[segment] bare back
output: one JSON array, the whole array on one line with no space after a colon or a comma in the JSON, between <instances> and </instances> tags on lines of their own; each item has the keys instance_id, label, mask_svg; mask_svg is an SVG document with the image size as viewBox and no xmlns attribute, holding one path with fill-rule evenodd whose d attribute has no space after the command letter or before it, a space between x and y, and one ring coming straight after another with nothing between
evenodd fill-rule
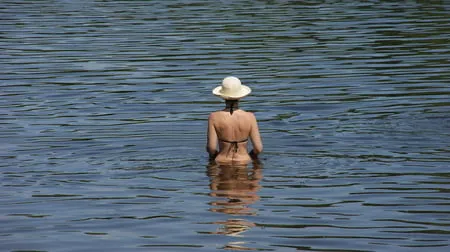
<instances>
[{"instance_id":1,"label":"bare back","mask_svg":"<svg viewBox=\"0 0 450 252\"><path fill-rule=\"evenodd\" d=\"M247 148L248 140L251 140L254 150L258 153L262 151L262 144L256 119L253 113L247 112L243 110L237 110L232 114L226 111L217 111L210 114L208 122L208 138L207 149L210 154L216 152L217 144L219 147L219 151L215 159L216 162L221 163L247 163L251 161Z\"/></svg>"}]
</instances>

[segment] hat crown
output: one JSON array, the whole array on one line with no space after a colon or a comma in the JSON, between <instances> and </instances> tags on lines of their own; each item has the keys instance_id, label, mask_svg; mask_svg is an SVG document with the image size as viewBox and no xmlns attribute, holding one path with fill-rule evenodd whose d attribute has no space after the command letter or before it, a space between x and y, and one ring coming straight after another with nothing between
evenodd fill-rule
<instances>
[{"instance_id":1,"label":"hat crown","mask_svg":"<svg viewBox=\"0 0 450 252\"><path fill-rule=\"evenodd\" d=\"M238 78L234 77L228 77L224 79L222 83L222 92L225 94L231 94L236 92L240 90L241 88L241 82Z\"/></svg>"},{"instance_id":2,"label":"hat crown","mask_svg":"<svg viewBox=\"0 0 450 252\"><path fill-rule=\"evenodd\" d=\"M213 89L212 93L215 95L220 97L226 100L236 100L244 97L250 94L251 90L248 86L244 85L242 85L240 80L238 78L231 76L224 78L221 85Z\"/></svg>"}]
</instances>

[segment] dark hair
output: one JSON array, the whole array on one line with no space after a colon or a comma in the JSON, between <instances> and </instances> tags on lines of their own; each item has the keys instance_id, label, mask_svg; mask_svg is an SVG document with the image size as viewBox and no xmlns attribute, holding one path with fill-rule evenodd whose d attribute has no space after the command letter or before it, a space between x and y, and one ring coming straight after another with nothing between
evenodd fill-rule
<instances>
[{"instance_id":1,"label":"dark hair","mask_svg":"<svg viewBox=\"0 0 450 252\"><path fill-rule=\"evenodd\" d=\"M230 114L232 115L234 110L239 109L239 100L225 100L226 104L226 109L229 109L230 110Z\"/></svg>"}]
</instances>

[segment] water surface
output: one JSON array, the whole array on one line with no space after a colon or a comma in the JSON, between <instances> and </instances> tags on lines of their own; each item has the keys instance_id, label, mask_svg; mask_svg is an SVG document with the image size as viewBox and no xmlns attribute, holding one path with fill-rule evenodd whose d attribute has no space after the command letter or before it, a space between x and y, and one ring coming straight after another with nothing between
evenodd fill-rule
<instances>
[{"instance_id":1,"label":"water surface","mask_svg":"<svg viewBox=\"0 0 450 252\"><path fill-rule=\"evenodd\" d=\"M181 251L249 250L279 251L448 251L450 242L449 194L450 90L450 5L443 1L240 1L87 1L2 1L0 8L0 159L0 247L2 251ZM204 147L206 123L208 113L224 106L210 92L227 75L236 75L254 91L240 106L257 116L265 148L260 164L243 167L219 167L208 164Z\"/></svg>"}]
</instances>

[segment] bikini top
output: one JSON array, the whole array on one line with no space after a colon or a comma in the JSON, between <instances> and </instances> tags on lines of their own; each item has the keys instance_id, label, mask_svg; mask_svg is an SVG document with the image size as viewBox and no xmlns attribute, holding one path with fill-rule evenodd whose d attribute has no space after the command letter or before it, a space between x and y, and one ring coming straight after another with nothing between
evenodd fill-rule
<instances>
[{"instance_id":1,"label":"bikini top","mask_svg":"<svg viewBox=\"0 0 450 252\"><path fill-rule=\"evenodd\" d=\"M241 143L246 142L249 140L247 139L246 139L238 141L229 141L221 139L219 139L220 141L225 142L232 144L233 150L236 153L238 149L238 143Z\"/></svg>"}]
</instances>

